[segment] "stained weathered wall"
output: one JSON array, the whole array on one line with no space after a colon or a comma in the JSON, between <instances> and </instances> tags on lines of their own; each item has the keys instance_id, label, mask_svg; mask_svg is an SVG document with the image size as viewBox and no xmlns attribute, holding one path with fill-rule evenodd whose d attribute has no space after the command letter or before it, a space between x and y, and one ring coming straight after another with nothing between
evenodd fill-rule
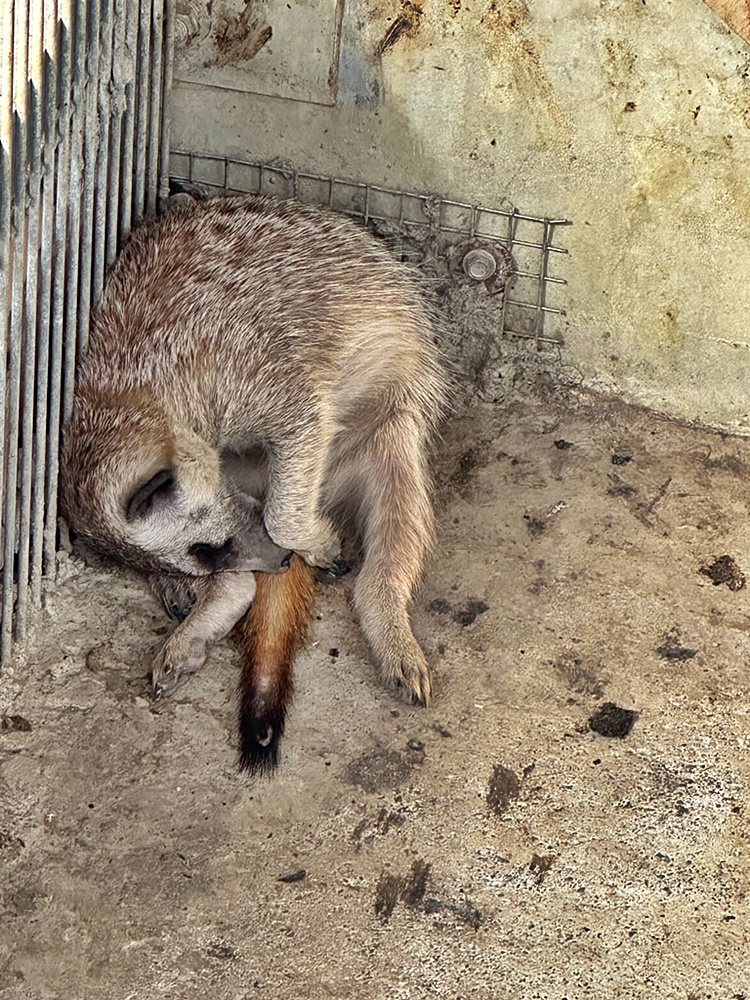
<instances>
[{"instance_id":1,"label":"stained weathered wall","mask_svg":"<svg viewBox=\"0 0 750 1000\"><path fill-rule=\"evenodd\" d=\"M321 52L320 24L336 21L336 3L314 0L294 5L297 28L275 28L274 3L213 2L211 20L196 0L192 0L195 34L178 63L174 93L173 147L255 158L285 157L304 169L501 205L507 200L523 210L574 220L565 237L572 258L555 266L568 280L562 363L579 369L585 384L684 417L750 432L750 285L744 276L750 273L750 50L701 0L375 0L346 0L338 54ZM249 59L226 63L226 50L245 29L252 34ZM289 99L289 66L297 73L299 100ZM300 31L308 7L316 32ZM236 91L205 86L218 81Z\"/></svg>"}]
</instances>

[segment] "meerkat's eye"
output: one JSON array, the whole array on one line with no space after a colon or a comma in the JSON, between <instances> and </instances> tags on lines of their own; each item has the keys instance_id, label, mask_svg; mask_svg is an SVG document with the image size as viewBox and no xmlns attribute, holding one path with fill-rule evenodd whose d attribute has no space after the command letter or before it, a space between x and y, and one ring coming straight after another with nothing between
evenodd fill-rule
<instances>
[{"instance_id":1,"label":"meerkat's eye","mask_svg":"<svg viewBox=\"0 0 750 1000\"><path fill-rule=\"evenodd\" d=\"M173 474L169 469L159 471L133 493L127 503L126 510L126 517L128 521L137 520L147 515L151 510L153 505L161 499L166 497L172 492L175 482Z\"/></svg>"}]
</instances>

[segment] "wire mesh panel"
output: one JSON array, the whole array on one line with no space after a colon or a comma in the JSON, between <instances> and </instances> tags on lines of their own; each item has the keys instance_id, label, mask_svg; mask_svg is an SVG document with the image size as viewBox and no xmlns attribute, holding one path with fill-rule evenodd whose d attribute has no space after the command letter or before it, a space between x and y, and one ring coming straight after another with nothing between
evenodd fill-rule
<instances>
[{"instance_id":1,"label":"wire mesh panel","mask_svg":"<svg viewBox=\"0 0 750 1000\"><path fill-rule=\"evenodd\" d=\"M7 660L15 642L26 635L30 609L39 604L44 576L54 575L58 536L57 513L58 450L61 424L70 405L76 356L87 341L89 310L101 292L106 267L133 222L155 212L159 199L167 194L166 159L168 144L165 96L171 87L173 0L4 0L1 34L2 72L0 79L0 415L3 449L0 465L0 577L2 581L0 660Z\"/></svg>"},{"instance_id":2,"label":"wire mesh panel","mask_svg":"<svg viewBox=\"0 0 750 1000\"><path fill-rule=\"evenodd\" d=\"M538 347L561 344L559 336L546 332L545 318L565 315L561 304L552 300L553 292L560 292L566 281L552 271L551 260L568 252L554 240L557 228L568 224L566 220L531 216L512 210L490 209L440 197L388 189L381 186L304 173L287 164L264 164L193 152L172 151L171 158L172 182L194 185L208 193L261 193L329 207L353 216L391 240L397 254L429 271L434 270L435 259L439 257L453 274L458 271L491 292L496 288L502 290L499 324L503 337L531 340Z\"/></svg>"}]
</instances>

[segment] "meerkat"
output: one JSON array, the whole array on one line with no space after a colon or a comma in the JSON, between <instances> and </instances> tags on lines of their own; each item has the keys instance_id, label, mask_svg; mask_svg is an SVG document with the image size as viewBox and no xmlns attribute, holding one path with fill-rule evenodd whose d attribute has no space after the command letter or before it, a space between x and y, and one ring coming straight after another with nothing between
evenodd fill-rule
<instances>
[{"instance_id":1,"label":"meerkat","mask_svg":"<svg viewBox=\"0 0 750 1000\"><path fill-rule=\"evenodd\" d=\"M207 648L241 621L240 765L251 770L275 763L292 685L292 663L306 633L313 600L313 566L338 576L349 568L341 556L340 529L352 528L361 541L363 559L353 590L356 614L384 678L414 703L427 704L431 691L430 668L412 630L408 608L435 535L428 454L445 405L447 382L435 342L433 318L412 273L362 227L331 212L256 195L194 201L136 229L124 246L92 317L89 344L78 364L72 409L63 432L61 506L71 528L90 545L160 580L181 579L194 592L195 604L158 653L152 672L154 697L165 697L205 661Z\"/></svg>"}]
</instances>

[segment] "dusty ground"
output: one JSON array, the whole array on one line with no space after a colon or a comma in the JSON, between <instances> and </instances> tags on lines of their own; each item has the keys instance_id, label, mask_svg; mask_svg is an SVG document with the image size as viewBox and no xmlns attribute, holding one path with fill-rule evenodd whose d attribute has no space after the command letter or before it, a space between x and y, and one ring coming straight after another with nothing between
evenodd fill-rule
<instances>
[{"instance_id":1,"label":"dusty ground","mask_svg":"<svg viewBox=\"0 0 750 1000\"><path fill-rule=\"evenodd\" d=\"M440 490L441 542L415 610L416 628L436 669L435 702L429 711L407 708L381 687L348 606L349 582L320 588L314 644L298 667L298 690L277 778L252 783L236 775L232 712L237 658L230 644L216 650L207 669L158 714L149 711L145 680L150 654L167 626L153 597L136 581L73 564L52 599L35 655L3 678L0 742L0 995L4 998L231 998L378 998L661 998L736 1000L750 997L748 806L749 755L748 593L739 574L750 569L750 445L603 402L548 397L495 408L479 405L451 425L443 451ZM737 561L720 584L700 572L725 554Z\"/></svg>"}]
</instances>

